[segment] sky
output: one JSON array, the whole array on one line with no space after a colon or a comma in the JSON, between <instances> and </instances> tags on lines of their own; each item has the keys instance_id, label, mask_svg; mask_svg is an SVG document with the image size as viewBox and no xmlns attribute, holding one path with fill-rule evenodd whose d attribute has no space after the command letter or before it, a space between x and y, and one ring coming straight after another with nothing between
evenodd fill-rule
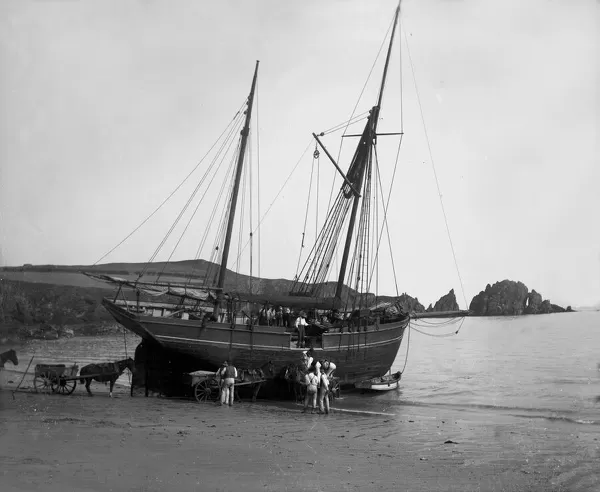
<instances>
[{"instance_id":1,"label":"sky","mask_svg":"<svg viewBox=\"0 0 600 492\"><path fill-rule=\"evenodd\" d=\"M292 278L295 273L308 193L312 150L311 135L349 118L389 26L397 3L393 0L304 2L257 1L98 1L8 1L0 3L0 264L93 264L133 230L193 169L231 119L248 94L256 59L260 61L250 165L260 168L261 213L271 208L261 227L260 277ZM504 279L519 280L559 305L585 306L600 303L600 244L599 61L600 3L592 1L523 0L405 0L401 8L402 69L391 68L379 131L404 131L395 191L389 208L398 287L427 305L454 288L461 307L466 307L447 233L433 170L436 174L467 303L488 284ZM185 195L173 202L102 262L146 262L185 200ZM359 105L358 113L372 107L381 69L381 57ZM175 253L173 260L195 257L198 236ZM289 184L276 195L307 146L311 149L296 170L299 184ZM392 137L380 145L382 156L395 155ZM395 294L396 285L381 278L380 293ZM335 174L331 165L322 158L323 194L326 176ZM339 140L326 136L325 143L337 155ZM318 207L324 214L326 195Z\"/></svg>"}]
</instances>

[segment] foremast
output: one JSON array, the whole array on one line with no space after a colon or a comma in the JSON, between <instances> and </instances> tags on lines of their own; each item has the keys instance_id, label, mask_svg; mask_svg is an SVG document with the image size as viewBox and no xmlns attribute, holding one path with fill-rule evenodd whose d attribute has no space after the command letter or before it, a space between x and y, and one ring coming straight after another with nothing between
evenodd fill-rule
<instances>
[{"instance_id":1,"label":"foremast","mask_svg":"<svg viewBox=\"0 0 600 492\"><path fill-rule=\"evenodd\" d=\"M245 123L241 133L241 137L240 148L236 168L235 179L230 202L226 233L223 249L217 285L217 298L215 302L213 314L218 317L220 311L223 298L223 291L227 270L227 265L234 221L243 167L244 163L245 153L249 132L255 90L259 63L257 60L247 105Z\"/></svg>"},{"instance_id":2,"label":"foremast","mask_svg":"<svg viewBox=\"0 0 600 492\"><path fill-rule=\"evenodd\" d=\"M367 166L372 157L372 148L376 143L378 122L392 49L400 12L400 2L396 9L381 83L378 96L377 103L371 110L359 144L356 150L350 167L347 174L348 178L353 184L355 192L348 187L354 196L345 243L335 294L336 300L341 303L342 292L345 284L345 278L352 241L356 219L359 207L360 197L360 191L362 187Z\"/></svg>"}]
</instances>

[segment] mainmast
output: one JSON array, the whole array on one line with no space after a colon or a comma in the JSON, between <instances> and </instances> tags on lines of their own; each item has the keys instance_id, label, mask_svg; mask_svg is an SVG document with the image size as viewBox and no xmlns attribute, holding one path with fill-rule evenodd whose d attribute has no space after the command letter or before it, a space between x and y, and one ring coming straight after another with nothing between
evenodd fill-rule
<instances>
[{"instance_id":1,"label":"mainmast","mask_svg":"<svg viewBox=\"0 0 600 492\"><path fill-rule=\"evenodd\" d=\"M372 147L376 142L376 133L379 116L391 53L400 11L400 2L395 13L392 31L389 44L380 88L377 103L370 112L369 117L348 173L348 175L356 176L353 181L354 189L359 191L354 192L353 202L343 254L336 289L335 297L340 301L342 294L352 239L358 208L360 198L359 194L363 183L367 163L371 158L371 153Z\"/></svg>"},{"instance_id":2,"label":"mainmast","mask_svg":"<svg viewBox=\"0 0 600 492\"><path fill-rule=\"evenodd\" d=\"M218 316L220 311L223 295L223 288L225 281L229 252L239 190L243 167L246 146L249 134L249 129L253 104L259 61L257 61L247 105L245 123L241 133L241 137L240 149L238 157L234 185L231 198L227 227L217 285L217 298L214 308L214 315Z\"/></svg>"}]
</instances>

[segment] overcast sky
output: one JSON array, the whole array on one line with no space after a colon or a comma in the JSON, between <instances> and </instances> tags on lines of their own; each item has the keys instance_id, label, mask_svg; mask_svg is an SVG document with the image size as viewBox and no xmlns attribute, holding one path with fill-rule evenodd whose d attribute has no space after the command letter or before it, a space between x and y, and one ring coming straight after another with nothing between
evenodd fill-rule
<instances>
[{"instance_id":1,"label":"overcast sky","mask_svg":"<svg viewBox=\"0 0 600 492\"><path fill-rule=\"evenodd\" d=\"M262 211L266 209L309 142L311 131L321 131L349 117L392 18L396 1L138 1L48 1L3 1L0 6L0 239L2 264L93 264L147 216L199 161L247 96L256 59L260 60L258 109L260 148ZM599 58L599 3L594 1L504 0L406 0L403 4L403 48L409 47L413 66L403 54L404 139L399 168L400 189L394 196L394 253L399 274L398 287L427 305L454 288L462 308L464 303L446 233L412 77L414 73L452 237L468 301L489 283L504 279L520 280L557 304L585 305L600 302L600 259ZM290 278L295 274L307 188L295 186L280 195L262 230L261 277ZM103 261L146 261L175 216L175 205ZM380 130L398 131L398 68L392 75ZM174 259L193 258L199 239L193 237L190 246L179 249ZM358 109L364 112L375 102L367 92ZM298 172L305 177L310 174L310 158ZM383 282L384 293L394 294L393 284ZM338 141L326 142L337 150Z\"/></svg>"}]
</instances>

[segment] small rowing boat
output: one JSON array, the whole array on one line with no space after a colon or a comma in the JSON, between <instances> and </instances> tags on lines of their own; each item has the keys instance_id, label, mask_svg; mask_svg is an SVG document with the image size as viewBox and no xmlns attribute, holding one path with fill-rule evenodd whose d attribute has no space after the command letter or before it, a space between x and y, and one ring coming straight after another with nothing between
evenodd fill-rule
<instances>
[{"instance_id":1,"label":"small rowing boat","mask_svg":"<svg viewBox=\"0 0 600 492\"><path fill-rule=\"evenodd\" d=\"M377 391L386 391L393 390L399 388L399 385L401 377L401 372L399 371L393 374L388 374L381 377L374 378L362 381L355 383L355 387L359 389Z\"/></svg>"}]
</instances>

